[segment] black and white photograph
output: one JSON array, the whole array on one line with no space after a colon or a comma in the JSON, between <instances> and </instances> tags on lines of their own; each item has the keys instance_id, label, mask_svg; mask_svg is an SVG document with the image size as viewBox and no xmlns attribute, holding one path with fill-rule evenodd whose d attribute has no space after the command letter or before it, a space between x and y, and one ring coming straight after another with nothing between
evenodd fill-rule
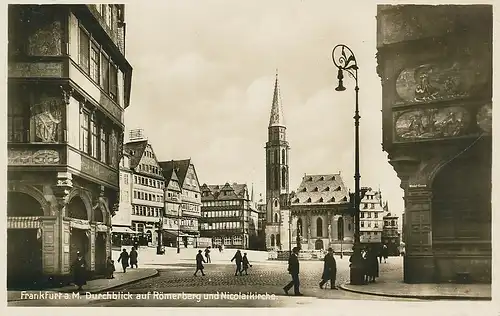
<instances>
[{"instance_id":1,"label":"black and white photograph","mask_svg":"<svg viewBox=\"0 0 500 316\"><path fill-rule=\"evenodd\" d=\"M7 307L15 312L18 307L81 307L274 308L332 306L348 300L353 308L368 301L422 304L441 301L492 303L492 165L493 41L494 6L490 4L385 4L368 1L258 0L222 0L200 1L167 0L82 4L58 1L41 4L6 4L6 121L7 129L5 258Z\"/></svg>"}]
</instances>

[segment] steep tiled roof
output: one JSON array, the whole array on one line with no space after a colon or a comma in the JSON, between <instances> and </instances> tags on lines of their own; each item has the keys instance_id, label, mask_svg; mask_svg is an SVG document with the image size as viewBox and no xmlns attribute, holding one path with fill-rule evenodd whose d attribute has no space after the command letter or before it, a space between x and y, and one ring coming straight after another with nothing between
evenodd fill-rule
<instances>
[{"instance_id":1,"label":"steep tiled roof","mask_svg":"<svg viewBox=\"0 0 500 316\"><path fill-rule=\"evenodd\" d=\"M167 170L163 169L163 168L160 162L159 164L162 169L162 173L165 179L165 183L168 189L173 189L175 188L171 185L172 183L173 182L177 182L180 189L180 182L174 169L171 168Z\"/></svg>"},{"instance_id":2,"label":"steep tiled roof","mask_svg":"<svg viewBox=\"0 0 500 316\"><path fill-rule=\"evenodd\" d=\"M170 179L172 173L172 169L175 169L176 171L179 183L182 187L188 170L191 163L189 158L184 160L173 160L169 161L159 162L160 167L162 168L164 177Z\"/></svg>"},{"instance_id":3,"label":"steep tiled roof","mask_svg":"<svg viewBox=\"0 0 500 316\"><path fill-rule=\"evenodd\" d=\"M124 146L124 150L129 153L130 157L130 168L134 169L135 168L136 168L139 163L148 144L148 140L142 140L138 141L135 141L126 143Z\"/></svg>"},{"instance_id":4,"label":"steep tiled roof","mask_svg":"<svg viewBox=\"0 0 500 316\"><path fill-rule=\"evenodd\" d=\"M207 191L208 195L202 194L202 201L221 200L226 200L247 199L247 184L239 184L235 183L231 184L227 183L223 185L211 185L203 184L200 189L203 194ZM227 192L225 196L223 192Z\"/></svg>"},{"instance_id":5,"label":"steep tiled roof","mask_svg":"<svg viewBox=\"0 0 500 316\"><path fill-rule=\"evenodd\" d=\"M348 203L349 199L348 192L344 184L340 174L327 174L323 175L304 175L302 182L291 199L292 205L301 204L335 204Z\"/></svg>"}]
</instances>

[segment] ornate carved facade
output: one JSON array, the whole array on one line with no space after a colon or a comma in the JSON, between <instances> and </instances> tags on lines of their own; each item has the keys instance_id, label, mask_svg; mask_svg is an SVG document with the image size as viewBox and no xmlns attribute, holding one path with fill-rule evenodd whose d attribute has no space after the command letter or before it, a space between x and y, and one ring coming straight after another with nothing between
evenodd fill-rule
<instances>
[{"instance_id":1,"label":"ornate carved facade","mask_svg":"<svg viewBox=\"0 0 500 316\"><path fill-rule=\"evenodd\" d=\"M468 281L475 282L491 282L491 164L492 62L492 7L480 5L460 6L427 6L401 5L397 6L378 6L378 73L382 80L383 96L383 146L401 181L405 194L404 232L406 247L406 255L404 259L404 278L407 283Z\"/></svg>"},{"instance_id":2,"label":"ornate carved facade","mask_svg":"<svg viewBox=\"0 0 500 316\"><path fill-rule=\"evenodd\" d=\"M70 275L70 266L78 251L83 253L92 274L103 274L106 259L110 254L110 230L114 204L119 201L118 182L119 141L123 132L123 111L129 105L130 84L132 69L119 45L107 37L92 5L10 5L9 9L8 148L8 283L27 281L31 283L65 279ZM108 73L90 70L95 68L94 47L113 63L114 70ZM122 5L106 5L108 14L118 16L123 10ZM113 32L123 33L123 15L112 20L116 25ZM84 34L88 34L92 30L92 42L85 42ZM111 100L114 111L109 111L110 105L102 100ZM105 61L98 56L99 65L106 65Z\"/></svg>"}]
</instances>

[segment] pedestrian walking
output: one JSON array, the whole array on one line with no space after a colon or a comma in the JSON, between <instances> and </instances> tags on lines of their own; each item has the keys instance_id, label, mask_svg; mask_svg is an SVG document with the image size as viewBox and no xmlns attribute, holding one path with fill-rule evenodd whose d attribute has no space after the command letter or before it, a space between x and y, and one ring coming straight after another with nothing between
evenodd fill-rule
<instances>
[{"instance_id":1,"label":"pedestrian walking","mask_svg":"<svg viewBox=\"0 0 500 316\"><path fill-rule=\"evenodd\" d=\"M124 248L118 259L118 262L121 262L123 270L123 273L126 273L126 269L129 265L129 255L126 250L125 248Z\"/></svg>"},{"instance_id":2,"label":"pedestrian walking","mask_svg":"<svg viewBox=\"0 0 500 316\"><path fill-rule=\"evenodd\" d=\"M286 295L288 295L288 291L290 290L293 285L294 288L294 295L297 296L301 296L304 294L300 293L299 286L300 288L299 274L299 269L300 271L298 257L299 249L298 247L294 247L291 254L290 255L288 262L288 271L290 275L291 273L292 280L282 289L284 290Z\"/></svg>"},{"instance_id":3,"label":"pedestrian walking","mask_svg":"<svg viewBox=\"0 0 500 316\"><path fill-rule=\"evenodd\" d=\"M107 273L106 278L108 279L112 279L114 278L114 274L113 276L115 270L114 261L111 256L109 256L106 263L106 271Z\"/></svg>"},{"instance_id":4,"label":"pedestrian walking","mask_svg":"<svg viewBox=\"0 0 500 316\"><path fill-rule=\"evenodd\" d=\"M202 254L202 250L199 250L197 255L196 256L196 270L194 274L194 276L197 276L197 272L201 270L202 276L205 276L204 272L204 268L203 264L205 261Z\"/></svg>"},{"instance_id":5,"label":"pedestrian walking","mask_svg":"<svg viewBox=\"0 0 500 316\"><path fill-rule=\"evenodd\" d=\"M249 267L253 267L252 266L249 262L247 255L247 253L244 253L242 260L242 271L245 272L245 275L248 275L247 271Z\"/></svg>"},{"instance_id":6,"label":"pedestrian walking","mask_svg":"<svg viewBox=\"0 0 500 316\"><path fill-rule=\"evenodd\" d=\"M382 248L382 254L381 254L384 259L384 263L386 263L388 256L388 248L386 244L384 244Z\"/></svg>"},{"instance_id":7,"label":"pedestrian walking","mask_svg":"<svg viewBox=\"0 0 500 316\"><path fill-rule=\"evenodd\" d=\"M86 285L87 281L87 264L80 251L77 251L77 257L75 261L73 263L71 268L73 273L74 283L77 287L78 291L82 290L83 285Z\"/></svg>"},{"instance_id":8,"label":"pedestrian walking","mask_svg":"<svg viewBox=\"0 0 500 316\"><path fill-rule=\"evenodd\" d=\"M336 261L333 255L333 249L328 247L328 251L323 260L324 260L324 267L322 277L322 279L319 284L320 288L323 288L324 284L329 281L331 289L333 289L337 290L337 287L335 286L336 280L337 267L336 266Z\"/></svg>"},{"instance_id":9,"label":"pedestrian walking","mask_svg":"<svg viewBox=\"0 0 500 316\"><path fill-rule=\"evenodd\" d=\"M205 249L205 253L206 261L207 263L211 263L210 252L210 247L208 247Z\"/></svg>"},{"instance_id":10,"label":"pedestrian walking","mask_svg":"<svg viewBox=\"0 0 500 316\"><path fill-rule=\"evenodd\" d=\"M130 267L133 268L138 268L138 254L137 250L133 247L132 248L129 255L130 261Z\"/></svg>"},{"instance_id":11,"label":"pedestrian walking","mask_svg":"<svg viewBox=\"0 0 500 316\"><path fill-rule=\"evenodd\" d=\"M242 259L241 251L239 250L237 250L235 254L231 260L231 262L235 261L236 265L235 277L236 276L238 275L238 272L241 277L242 273L242 263L243 257Z\"/></svg>"}]
</instances>

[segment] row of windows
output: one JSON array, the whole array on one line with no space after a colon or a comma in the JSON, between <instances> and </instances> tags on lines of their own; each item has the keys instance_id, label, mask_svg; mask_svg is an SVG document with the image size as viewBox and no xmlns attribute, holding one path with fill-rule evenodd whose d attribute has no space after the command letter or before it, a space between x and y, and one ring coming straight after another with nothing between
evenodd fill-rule
<instances>
[{"instance_id":1,"label":"row of windows","mask_svg":"<svg viewBox=\"0 0 500 316\"><path fill-rule=\"evenodd\" d=\"M134 199L138 199L148 201L159 202L163 202L163 196L161 195L153 194L136 190L134 190Z\"/></svg>"},{"instance_id":2,"label":"row of windows","mask_svg":"<svg viewBox=\"0 0 500 316\"><path fill-rule=\"evenodd\" d=\"M368 221L366 223L366 227L372 227L372 222ZM374 222L373 227L375 228L379 228L379 224L378 222ZM360 227L365 227L365 223L364 221L360 221Z\"/></svg>"},{"instance_id":3,"label":"row of windows","mask_svg":"<svg viewBox=\"0 0 500 316\"><path fill-rule=\"evenodd\" d=\"M226 229L226 230L243 228L240 222L218 222L216 223L203 223L200 225L200 229L205 230L222 230Z\"/></svg>"},{"instance_id":4,"label":"row of windows","mask_svg":"<svg viewBox=\"0 0 500 316\"><path fill-rule=\"evenodd\" d=\"M118 101L118 67L106 54L101 46L93 39L91 34L85 30L82 26L80 26L79 41L79 65L88 76L108 94L115 102Z\"/></svg>"},{"instance_id":5,"label":"row of windows","mask_svg":"<svg viewBox=\"0 0 500 316\"><path fill-rule=\"evenodd\" d=\"M237 201L234 200L230 201L210 201L202 202L203 206L209 207L220 206L243 206L244 202L242 201Z\"/></svg>"},{"instance_id":6,"label":"row of windows","mask_svg":"<svg viewBox=\"0 0 500 316\"><path fill-rule=\"evenodd\" d=\"M207 211L203 212L203 217L215 218L226 217L237 217L241 216L241 215L240 211L234 210L230 211Z\"/></svg>"},{"instance_id":7,"label":"row of windows","mask_svg":"<svg viewBox=\"0 0 500 316\"><path fill-rule=\"evenodd\" d=\"M133 215L147 216L152 217L158 217L161 215L162 209L157 207L146 206L140 205L133 205Z\"/></svg>"},{"instance_id":8,"label":"row of windows","mask_svg":"<svg viewBox=\"0 0 500 316\"><path fill-rule=\"evenodd\" d=\"M149 178L140 176L134 175L134 183L146 186L150 186L150 187L163 189L164 187L164 182L159 180Z\"/></svg>"},{"instance_id":9,"label":"row of windows","mask_svg":"<svg viewBox=\"0 0 500 316\"><path fill-rule=\"evenodd\" d=\"M372 213L374 214L373 217L374 218L378 218L378 212L360 212L360 218L372 218Z\"/></svg>"},{"instance_id":10,"label":"row of windows","mask_svg":"<svg viewBox=\"0 0 500 316\"><path fill-rule=\"evenodd\" d=\"M183 211L187 211L199 213L200 211L199 206L197 205L190 204L186 203L183 203L181 207L181 208Z\"/></svg>"},{"instance_id":11,"label":"row of windows","mask_svg":"<svg viewBox=\"0 0 500 316\"><path fill-rule=\"evenodd\" d=\"M213 245L215 246L224 244L225 245L241 245L243 241L242 237L240 236L235 236L229 237L231 236L227 236L225 237L215 237L211 240L213 240Z\"/></svg>"},{"instance_id":12,"label":"row of windows","mask_svg":"<svg viewBox=\"0 0 500 316\"><path fill-rule=\"evenodd\" d=\"M123 179L123 182L126 186L129 182L129 179L128 174L120 172L119 175L120 179L120 183Z\"/></svg>"},{"instance_id":13,"label":"row of windows","mask_svg":"<svg viewBox=\"0 0 500 316\"><path fill-rule=\"evenodd\" d=\"M395 220L391 220L391 221L386 220L385 222L384 220L384 225L387 226L396 226L396 222Z\"/></svg>"},{"instance_id":14,"label":"row of windows","mask_svg":"<svg viewBox=\"0 0 500 316\"><path fill-rule=\"evenodd\" d=\"M156 166L151 165L147 164L139 164L138 167L138 171L142 171L153 174L161 176L162 175L161 170L161 169Z\"/></svg>"},{"instance_id":15,"label":"row of windows","mask_svg":"<svg viewBox=\"0 0 500 316\"><path fill-rule=\"evenodd\" d=\"M363 207L364 209L368 209L370 205L371 210L372 209L375 209L375 205L377 204L374 203L363 203Z\"/></svg>"},{"instance_id":16,"label":"row of windows","mask_svg":"<svg viewBox=\"0 0 500 316\"><path fill-rule=\"evenodd\" d=\"M110 148L110 133L107 128L108 124L103 120L99 120L94 111L92 114L82 107L80 114L80 142L79 147L81 151L106 164L111 164L111 155L116 155L114 148Z\"/></svg>"},{"instance_id":17,"label":"row of windows","mask_svg":"<svg viewBox=\"0 0 500 316\"><path fill-rule=\"evenodd\" d=\"M374 232L360 232L361 235L365 235L372 236L370 235L378 236L380 232L376 232L376 231Z\"/></svg>"},{"instance_id":18,"label":"row of windows","mask_svg":"<svg viewBox=\"0 0 500 316\"><path fill-rule=\"evenodd\" d=\"M95 7L96 9L101 15L105 21L106 25L112 30L114 29L114 9L115 9L114 5L102 4L96 4Z\"/></svg>"}]
</instances>

